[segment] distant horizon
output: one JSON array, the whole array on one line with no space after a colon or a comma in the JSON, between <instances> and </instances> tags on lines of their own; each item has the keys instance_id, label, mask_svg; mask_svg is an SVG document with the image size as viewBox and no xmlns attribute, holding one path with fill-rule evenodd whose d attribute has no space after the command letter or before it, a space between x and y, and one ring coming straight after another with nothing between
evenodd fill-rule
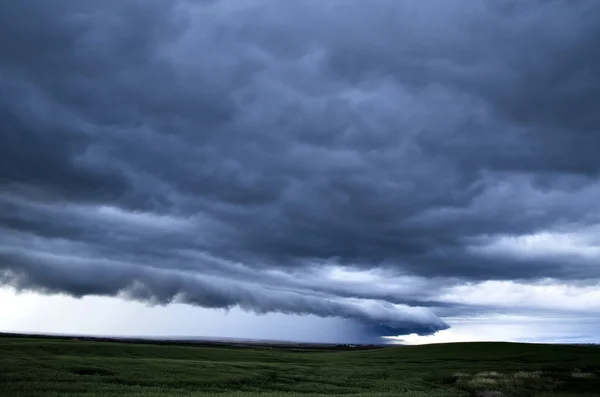
<instances>
[{"instance_id":1,"label":"distant horizon","mask_svg":"<svg viewBox=\"0 0 600 397\"><path fill-rule=\"evenodd\" d=\"M130 341L175 342L202 342L225 343L247 343L250 347L254 344L280 344L285 345L290 344L297 345L350 346L354 345L359 346L378 346L382 347L407 346L414 346L438 344L467 343L498 343L560 345L600 345L600 343L586 342L534 342L493 340L448 342L424 342L416 344L405 344L400 341L391 339L390 342L372 343L360 344L362 343L336 342L312 342L277 339L243 338L229 337L207 336L173 336L162 335L157 336L149 335L114 335L59 333L44 333L9 331L0 330L0 337L9 335L12 336L27 336L57 338L82 338L94 340L95 339L118 342L123 340Z\"/></svg>"}]
</instances>

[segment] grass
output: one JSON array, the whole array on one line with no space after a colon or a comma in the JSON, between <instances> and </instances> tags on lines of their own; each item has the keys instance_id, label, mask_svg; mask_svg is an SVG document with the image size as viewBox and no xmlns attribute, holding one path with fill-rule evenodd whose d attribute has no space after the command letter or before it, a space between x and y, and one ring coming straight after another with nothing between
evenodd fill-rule
<instances>
[{"instance_id":1,"label":"grass","mask_svg":"<svg viewBox=\"0 0 600 397\"><path fill-rule=\"evenodd\" d=\"M168 396L331 396L339 395L366 396L475 396L486 397L533 396L600 396L600 348L589 346L541 345L498 343L462 343L438 345L394 347L359 351L329 351L273 349L254 347L221 347L143 343L126 343L48 338L0 337L0 396L7 396Z\"/></svg>"}]
</instances>

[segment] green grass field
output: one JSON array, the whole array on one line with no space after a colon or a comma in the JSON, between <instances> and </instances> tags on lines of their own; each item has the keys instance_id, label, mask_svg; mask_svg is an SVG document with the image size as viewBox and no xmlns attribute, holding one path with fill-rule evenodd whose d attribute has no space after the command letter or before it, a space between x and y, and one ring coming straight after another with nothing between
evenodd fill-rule
<instances>
[{"instance_id":1,"label":"green grass field","mask_svg":"<svg viewBox=\"0 0 600 397\"><path fill-rule=\"evenodd\" d=\"M496 343L466 343L390 348L356 351L306 351L245 347L182 346L146 343L120 343L46 338L0 337L0 396L213 396L315 396L319 395L388 396L477 396L488 397L511 396L600 396L600 351L598 347Z\"/></svg>"}]
</instances>

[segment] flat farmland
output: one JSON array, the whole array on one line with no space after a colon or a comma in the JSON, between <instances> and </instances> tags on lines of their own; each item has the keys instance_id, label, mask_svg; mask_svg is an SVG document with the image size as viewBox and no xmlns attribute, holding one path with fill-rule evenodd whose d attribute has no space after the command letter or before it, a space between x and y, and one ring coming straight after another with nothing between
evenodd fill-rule
<instances>
[{"instance_id":1,"label":"flat farmland","mask_svg":"<svg viewBox=\"0 0 600 397\"><path fill-rule=\"evenodd\" d=\"M600 396L600 348L595 346L549 345L501 343L463 343L375 348L350 348L335 346L303 346L213 343L174 343L143 341L120 341L14 336L0 336L0 396L138 396L307 396L478 396L485 397L520 396Z\"/></svg>"}]
</instances>

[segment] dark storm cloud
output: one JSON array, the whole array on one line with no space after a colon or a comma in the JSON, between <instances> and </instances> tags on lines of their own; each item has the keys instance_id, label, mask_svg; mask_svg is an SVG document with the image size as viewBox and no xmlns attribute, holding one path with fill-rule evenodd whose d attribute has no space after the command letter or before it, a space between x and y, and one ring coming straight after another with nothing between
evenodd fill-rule
<instances>
[{"instance_id":1,"label":"dark storm cloud","mask_svg":"<svg viewBox=\"0 0 600 397\"><path fill-rule=\"evenodd\" d=\"M259 314L275 312L287 314L314 315L322 317L339 317L353 320L380 336L393 336L403 333L415 333L426 335L448 328L447 324L427 309L404 307L402 311L390 304L378 304L363 305L347 302L334 301L271 288L248 287L221 279L205 276L204 280L188 273L162 272L109 261L48 254L38 255L8 250L0 256L0 281L14 286L20 290L32 289L50 293L69 293L78 297L89 295L123 296L156 304L166 304L174 302L185 303L211 308L231 308L236 306Z\"/></svg>"},{"instance_id":2,"label":"dark storm cloud","mask_svg":"<svg viewBox=\"0 0 600 397\"><path fill-rule=\"evenodd\" d=\"M440 308L445 305L428 296L428 291L468 281L554 278L571 282L600 278L597 257L575 255L523 255L493 248L503 238L552 231L575 234L598 224L600 155L600 55L600 7L596 1L465 2L451 1L437 3L382 1L376 4L337 1L265 2L250 5L243 2L28 1L0 4L0 264L2 283L51 292L114 295L165 303L174 299L209 307L241 307L258 312L272 311L353 318L377 330L427 333L446 327L432 312L416 315L403 305L371 317L354 298ZM327 267L384 271L391 276L426 278L422 292L323 279L321 272ZM211 276L224 282L219 288L210 283Z\"/></svg>"}]
</instances>

